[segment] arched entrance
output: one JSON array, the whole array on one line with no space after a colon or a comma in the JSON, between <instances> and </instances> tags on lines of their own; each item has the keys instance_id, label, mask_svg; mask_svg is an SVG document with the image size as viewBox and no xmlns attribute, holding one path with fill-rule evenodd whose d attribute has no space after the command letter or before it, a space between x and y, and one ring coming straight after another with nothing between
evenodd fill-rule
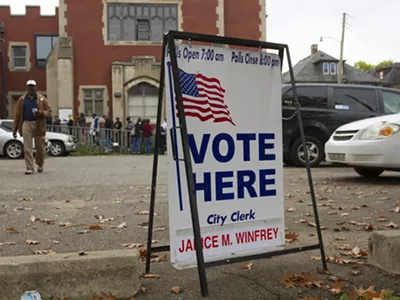
<instances>
[{"instance_id":1,"label":"arched entrance","mask_svg":"<svg viewBox=\"0 0 400 300\"><path fill-rule=\"evenodd\" d=\"M158 88L155 86L146 82L141 82L129 89L127 93L128 99L127 103L128 105L128 116L135 122L139 117L143 119L143 118L150 119L151 123L155 124L157 116L158 96Z\"/></svg>"}]
</instances>

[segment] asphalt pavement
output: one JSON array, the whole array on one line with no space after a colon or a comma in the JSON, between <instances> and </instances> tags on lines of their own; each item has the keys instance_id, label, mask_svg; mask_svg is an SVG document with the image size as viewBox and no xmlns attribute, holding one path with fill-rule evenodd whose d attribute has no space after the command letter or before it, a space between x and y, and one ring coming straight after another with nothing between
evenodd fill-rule
<instances>
[{"instance_id":1,"label":"asphalt pavement","mask_svg":"<svg viewBox=\"0 0 400 300\"><path fill-rule=\"evenodd\" d=\"M147 231L145 224L149 216L134 213L149 210L152 157L140 156L100 156L88 157L48 158L44 173L25 177L23 161L0 160L0 252L0 256L33 255L32 250L53 249L56 253L121 249L122 244L145 243ZM321 224L326 227L323 234L327 256L343 257L338 248L344 244L366 250L370 233L365 227L374 230L377 226L385 230L399 230L387 227L391 223L400 224L400 214L391 211L399 200L400 173L386 173L378 180L367 180L358 176L351 168L324 167L313 169L313 179L318 199ZM319 256L319 250L254 261L250 270L240 263L208 269L207 274L210 294L209 299L299 299L313 296L322 299L338 299L325 288L333 283L331 276L316 272L322 263L311 256ZM316 231L312 224L313 220L311 203L305 169L284 168L285 190L285 223L288 231L297 233L299 238L287 247L298 247L317 243ZM158 279L142 279L145 290L134 299L201 299L196 268L177 272L167 261L152 264L151 272L158 274ZM329 263L329 270L333 275L348 278L343 282L346 292L356 287L375 285L377 289L391 289L399 293L398 279L370 266L364 265L345 264ZM163 155L160 160L157 194L154 240L158 240L160 245L168 244L167 161ZM287 271L296 274L311 272L324 282L323 288L285 288L279 280ZM184 291L177 295L170 293L173 286L180 286ZM89 230L89 225L101 225L101 230ZM36 241L40 244L26 245L26 240ZM355 270L360 270L358 277L348 274ZM378 222L379 217L388 217L387 221ZM16 245L1 244L8 242Z\"/></svg>"}]
</instances>

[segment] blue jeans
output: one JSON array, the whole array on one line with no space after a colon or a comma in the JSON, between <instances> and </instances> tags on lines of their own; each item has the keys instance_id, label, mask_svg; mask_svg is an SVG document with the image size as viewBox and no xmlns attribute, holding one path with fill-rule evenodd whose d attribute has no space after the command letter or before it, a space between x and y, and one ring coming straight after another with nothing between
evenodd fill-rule
<instances>
[{"instance_id":1,"label":"blue jeans","mask_svg":"<svg viewBox=\"0 0 400 300\"><path fill-rule=\"evenodd\" d=\"M149 138L145 138L145 150L147 155L149 155L151 153L152 147L152 137L147 137Z\"/></svg>"},{"instance_id":2,"label":"blue jeans","mask_svg":"<svg viewBox=\"0 0 400 300\"><path fill-rule=\"evenodd\" d=\"M139 154L140 152L141 140L140 136L139 138L137 138L133 136L132 137L131 139L132 143L132 153Z\"/></svg>"}]
</instances>

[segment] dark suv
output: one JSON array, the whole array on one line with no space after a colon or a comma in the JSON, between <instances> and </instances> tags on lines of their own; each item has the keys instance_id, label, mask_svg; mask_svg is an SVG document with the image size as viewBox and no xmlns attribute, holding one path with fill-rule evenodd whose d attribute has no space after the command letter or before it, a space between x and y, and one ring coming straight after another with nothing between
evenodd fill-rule
<instances>
[{"instance_id":1,"label":"dark suv","mask_svg":"<svg viewBox=\"0 0 400 300\"><path fill-rule=\"evenodd\" d=\"M385 114L392 114L400 111L400 90L385 88L374 86L343 84L296 84L304 127L306 135L307 147L310 163L312 167L318 166L324 159L324 145L328 140L333 132L342 125L358 120ZM304 166L304 151L301 140L300 135L296 112L294 105L293 93L291 85L283 85L282 90L282 96L283 138L284 160L285 164L293 164L297 166Z\"/></svg>"}]
</instances>

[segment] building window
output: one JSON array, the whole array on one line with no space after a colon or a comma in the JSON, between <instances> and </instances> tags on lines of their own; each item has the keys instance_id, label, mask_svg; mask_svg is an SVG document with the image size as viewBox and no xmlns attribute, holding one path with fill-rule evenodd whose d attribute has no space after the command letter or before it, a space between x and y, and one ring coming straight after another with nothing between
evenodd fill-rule
<instances>
[{"instance_id":1,"label":"building window","mask_svg":"<svg viewBox=\"0 0 400 300\"><path fill-rule=\"evenodd\" d=\"M328 62L324 62L323 65L323 74L329 74L329 72L330 64Z\"/></svg>"},{"instance_id":2,"label":"building window","mask_svg":"<svg viewBox=\"0 0 400 300\"><path fill-rule=\"evenodd\" d=\"M135 120L140 117L141 118L146 118L150 119L153 124L156 120L157 115L158 99L158 88L147 83L143 82L131 88L128 92L128 108L129 116Z\"/></svg>"},{"instance_id":3,"label":"building window","mask_svg":"<svg viewBox=\"0 0 400 300\"><path fill-rule=\"evenodd\" d=\"M335 75L337 74L337 63L330 63L330 74Z\"/></svg>"},{"instance_id":4,"label":"building window","mask_svg":"<svg viewBox=\"0 0 400 300\"><path fill-rule=\"evenodd\" d=\"M104 93L104 89L83 89L84 103L84 111L85 115L91 117L93 113L96 113L96 115L101 116L103 115Z\"/></svg>"},{"instance_id":5,"label":"building window","mask_svg":"<svg viewBox=\"0 0 400 300\"><path fill-rule=\"evenodd\" d=\"M36 38L36 66L39 67L45 67L47 58L53 49L54 45L56 42L58 38L58 36L54 35L37 35Z\"/></svg>"},{"instance_id":6,"label":"building window","mask_svg":"<svg viewBox=\"0 0 400 300\"><path fill-rule=\"evenodd\" d=\"M18 69L24 69L28 67L27 64L27 47L25 46L12 46L12 64L13 68Z\"/></svg>"},{"instance_id":7,"label":"building window","mask_svg":"<svg viewBox=\"0 0 400 300\"><path fill-rule=\"evenodd\" d=\"M178 26L177 19L177 5L170 4L166 5L126 4L108 4L107 8L108 12L108 40L113 41L161 41L165 32L172 30L177 30Z\"/></svg>"}]
</instances>

